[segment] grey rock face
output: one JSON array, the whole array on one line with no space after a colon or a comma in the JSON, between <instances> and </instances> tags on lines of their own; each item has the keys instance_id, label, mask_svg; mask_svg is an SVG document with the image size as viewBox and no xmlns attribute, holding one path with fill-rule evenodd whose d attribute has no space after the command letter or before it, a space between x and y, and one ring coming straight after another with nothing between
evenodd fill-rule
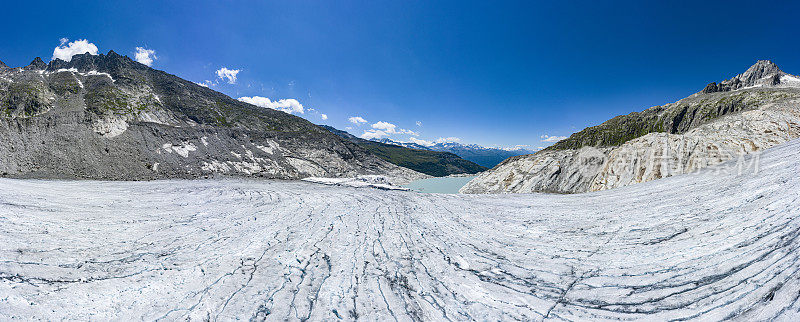
<instances>
[{"instance_id":1,"label":"grey rock face","mask_svg":"<svg viewBox=\"0 0 800 322\"><path fill-rule=\"evenodd\" d=\"M695 171L749 153L757 152L800 136L800 78L782 72L770 62L760 60L757 64L725 84L749 84L736 90L695 94L676 103L651 108L642 112L615 118L598 127L588 128L549 148L533 155L510 158L491 170L484 172L461 189L461 193L522 193L541 192L574 193L609 189ZM601 166L594 163L587 164L579 155L588 148L596 154ZM777 74L781 82L773 82Z\"/></svg>"},{"instance_id":2,"label":"grey rock face","mask_svg":"<svg viewBox=\"0 0 800 322\"><path fill-rule=\"evenodd\" d=\"M301 118L275 110L261 108L235 100L225 95L135 62L112 51L107 55L76 54L69 63L58 59L46 65L38 58L27 67L0 69L0 174L10 177L53 178L74 178L128 180L168 178L190 178L221 175L292 179L313 176L335 177L379 174L396 178L400 183L424 176L381 160L355 145L345 141Z\"/></svg>"},{"instance_id":3,"label":"grey rock face","mask_svg":"<svg viewBox=\"0 0 800 322\"><path fill-rule=\"evenodd\" d=\"M756 64L752 65L747 71L728 80L723 81L718 84L714 82L707 85L702 93L724 92L736 90L747 87L763 85L774 86L780 84L782 75L787 75L780 70L776 64L767 60L759 60Z\"/></svg>"},{"instance_id":4,"label":"grey rock face","mask_svg":"<svg viewBox=\"0 0 800 322\"><path fill-rule=\"evenodd\" d=\"M36 57L27 67L29 69L38 70L42 70L47 68L47 64L43 62L41 58L40 57Z\"/></svg>"}]
</instances>

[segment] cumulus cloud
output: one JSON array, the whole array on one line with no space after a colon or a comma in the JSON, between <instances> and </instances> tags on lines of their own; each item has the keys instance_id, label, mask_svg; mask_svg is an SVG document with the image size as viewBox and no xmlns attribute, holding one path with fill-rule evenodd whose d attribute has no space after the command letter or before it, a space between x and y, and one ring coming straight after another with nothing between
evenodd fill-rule
<instances>
[{"instance_id":1,"label":"cumulus cloud","mask_svg":"<svg viewBox=\"0 0 800 322\"><path fill-rule=\"evenodd\" d=\"M415 138L416 137L410 137L409 140L409 142L424 146L431 146L434 144L433 142Z\"/></svg>"},{"instance_id":2,"label":"cumulus cloud","mask_svg":"<svg viewBox=\"0 0 800 322\"><path fill-rule=\"evenodd\" d=\"M329 117L325 114L320 114L321 119L323 120L327 120L328 118Z\"/></svg>"},{"instance_id":3,"label":"cumulus cloud","mask_svg":"<svg viewBox=\"0 0 800 322\"><path fill-rule=\"evenodd\" d=\"M435 140L435 143L453 143L460 142L461 140L460 138L456 137L448 137L444 138L437 138L439 139Z\"/></svg>"},{"instance_id":4,"label":"cumulus cloud","mask_svg":"<svg viewBox=\"0 0 800 322\"><path fill-rule=\"evenodd\" d=\"M420 135L413 131L405 129L400 129L394 124L382 121L378 122L373 124L370 126L374 129L382 131L388 134L406 134L416 136Z\"/></svg>"},{"instance_id":5,"label":"cumulus cloud","mask_svg":"<svg viewBox=\"0 0 800 322\"><path fill-rule=\"evenodd\" d=\"M154 50L141 47L136 47L136 52L134 53L134 57L136 61L145 65L150 66L152 65L153 61L157 59L157 57Z\"/></svg>"},{"instance_id":6,"label":"cumulus cloud","mask_svg":"<svg viewBox=\"0 0 800 322\"><path fill-rule=\"evenodd\" d=\"M541 136L540 137L542 142L557 142L567 138L566 136L555 136L543 135Z\"/></svg>"},{"instance_id":7,"label":"cumulus cloud","mask_svg":"<svg viewBox=\"0 0 800 322\"><path fill-rule=\"evenodd\" d=\"M194 83L200 86L208 88L210 85L214 85L213 84L211 81L207 80L201 83L198 82Z\"/></svg>"},{"instance_id":8,"label":"cumulus cloud","mask_svg":"<svg viewBox=\"0 0 800 322\"><path fill-rule=\"evenodd\" d=\"M76 40L71 42L66 38L61 38L60 40L61 44L55 48L53 53L52 60L59 59L66 61L71 61L72 56L80 54L88 53L92 55L97 55L98 49L96 45L89 42L85 39L81 40Z\"/></svg>"},{"instance_id":9,"label":"cumulus cloud","mask_svg":"<svg viewBox=\"0 0 800 322\"><path fill-rule=\"evenodd\" d=\"M516 146L506 147L500 147L500 149L508 151L512 151L524 149L528 149L529 147L529 145L514 145Z\"/></svg>"},{"instance_id":10,"label":"cumulus cloud","mask_svg":"<svg viewBox=\"0 0 800 322\"><path fill-rule=\"evenodd\" d=\"M391 135L400 134L405 134L414 136L418 136L419 134L413 131L405 129L400 129L394 124L384 121L380 121L371 125L372 129L370 130L365 130L361 137L366 139L387 137Z\"/></svg>"},{"instance_id":11,"label":"cumulus cloud","mask_svg":"<svg viewBox=\"0 0 800 322\"><path fill-rule=\"evenodd\" d=\"M395 133L396 125L387 122L381 121L378 122L373 124L372 123L372 128L385 131L385 132L390 133Z\"/></svg>"},{"instance_id":12,"label":"cumulus cloud","mask_svg":"<svg viewBox=\"0 0 800 322\"><path fill-rule=\"evenodd\" d=\"M367 120L359 116L351 116L353 117L349 117L348 120L349 122L354 124L359 125L363 123L367 123Z\"/></svg>"},{"instance_id":13,"label":"cumulus cloud","mask_svg":"<svg viewBox=\"0 0 800 322\"><path fill-rule=\"evenodd\" d=\"M366 130L361 136L361 138L369 140L372 139L377 139L384 138L389 136L389 134L383 131L379 130Z\"/></svg>"},{"instance_id":14,"label":"cumulus cloud","mask_svg":"<svg viewBox=\"0 0 800 322\"><path fill-rule=\"evenodd\" d=\"M223 67L216 71L217 77L220 79L226 80L230 84L235 84L237 80L237 76L240 71L241 70L235 69L236 70L225 68L227 67Z\"/></svg>"},{"instance_id":15,"label":"cumulus cloud","mask_svg":"<svg viewBox=\"0 0 800 322\"><path fill-rule=\"evenodd\" d=\"M273 109L282 111L290 114L295 113L304 114L304 108L300 102L295 99L283 99L275 101L271 101L269 98L257 96L251 97L242 97L238 98L238 100L261 107Z\"/></svg>"}]
</instances>

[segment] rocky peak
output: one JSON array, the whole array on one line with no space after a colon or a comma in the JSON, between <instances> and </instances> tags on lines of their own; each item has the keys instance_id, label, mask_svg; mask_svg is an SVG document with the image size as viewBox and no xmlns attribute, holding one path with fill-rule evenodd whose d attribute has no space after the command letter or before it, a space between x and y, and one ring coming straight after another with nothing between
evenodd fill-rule
<instances>
[{"instance_id":1,"label":"rocky peak","mask_svg":"<svg viewBox=\"0 0 800 322\"><path fill-rule=\"evenodd\" d=\"M8 66L4 63L1 61L0 62L0 68L8 68Z\"/></svg>"},{"instance_id":2,"label":"rocky peak","mask_svg":"<svg viewBox=\"0 0 800 322\"><path fill-rule=\"evenodd\" d=\"M774 86L780 84L781 80L781 76L785 74L776 64L768 60L759 60L744 72L728 80L723 81L719 83L713 82L707 85L702 92L707 93L732 91L743 88L757 86Z\"/></svg>"},{"instance_id":3,"label":"rocky peak","mask_svg":"<svg viewBox=\"0 0 800 322\"><path fill-rule=\"evenodd\" d=\"M744 82L753 82L761 78L775 76L773 75L783 73L776 64L768 60L760 60L755 64L753 65L746 71L742 74L736 76Z\"/></svg>"},{"instance_id":4,"label":"rocky peak","mask_svg":"<svg viewBox=\"0 0 800 322\"><path fill-rule=\"evenodd\" d=\"M34 69L43 70L47 68L47 64L43 62L43 61L40 57L36 57L27 67L31 69Z\"/></svg>"},{"instance_id":5,"label":"rocky peak","mask_svg":"<svg viewBox=\"0 0 800 322\"><path fill-rule=\"evenodd\" d=\"M119 55L112 50L106 55L92 55L88 53L74 55L69 62L59 59L52 60L47 67L48 70L53 70L74 68L82 72L94 70L104 72L108 72L113 75L115 71L118 71L123 68L133 66L131 59L125 56Z\"/></svg>"},{"instance_id":6,"label":"rocky peak","mask_svg":"<svg viewBox=\"0 0 800 322\"><path fill-rule=\"evenodd\" d=\"M112 58L118 58L123 57L112 50L110 50L106 55L107 57Z\"/></svg>"}]
</instances>

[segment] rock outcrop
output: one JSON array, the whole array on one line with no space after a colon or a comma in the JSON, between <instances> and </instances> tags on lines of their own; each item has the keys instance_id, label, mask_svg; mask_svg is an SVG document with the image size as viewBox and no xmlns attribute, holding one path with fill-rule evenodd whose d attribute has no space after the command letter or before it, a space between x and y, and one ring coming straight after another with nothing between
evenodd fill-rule
<instances>
[{"instance_id":1,"label":"rock outcrop","mask_svg":"<svg viewBox=\"0 0 800 322\"><path fill-rule=\"evenodd\" d=\"M693 171L753 152L762 150L800 136L800 78L783 72L770 61L759 61L744 73L715 85L715 90L706 89L678 102L616 117L600 125L585 129L536 154L510 158L491 170L484 172L461 189L461 193L522 193L539 192L576 193L609 189Z\"/></svg>"},{"instance_id":2,"label":"rock outcrop","mask_svg":"<svg viewBox=\"0 0 800 322\"><path fill-rule=\"evenodd\" d=\"M760 60L746 71L728 80L723 81L718 84L714 82L708 84L702 93L727 92L749 87L770 86L776 86L781 84L781 78L785 76L790 76L779 69L777 65L770 61L766 60Z\"/></svg>"},{"instance_id":3,"label":"rock outcrop","mask_svg":"<svg viewBox=\"0 0 800 322\"><path fill-rule=\"evenodd\" d=\"M138 180L166 178L193 178L219 175L292 179L308 177L352 177L369 174L383 175L394 178L400 183L426 176L419 173L385 162L364 150L299 117L279 111L257 107L231 98L223 94L133 61L112 51L105 55L76 54L69 62L58 59L46 64L38 57L29 66L18 68L0 68L0 175L8 177Z\"/></svg>"}]
</instances>

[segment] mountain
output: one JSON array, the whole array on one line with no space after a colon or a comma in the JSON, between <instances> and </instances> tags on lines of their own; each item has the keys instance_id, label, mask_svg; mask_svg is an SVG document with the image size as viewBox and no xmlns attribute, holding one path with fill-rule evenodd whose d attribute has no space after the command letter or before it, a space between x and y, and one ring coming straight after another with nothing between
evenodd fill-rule
<instances>
[{"instance_id":1,"label":"mountain","mask_svg":"<svg viewBox=\"0 0 800 322\"><path fill-rule=\"evenodd\" d=\"M464 159L453 153L434 151L426 149L417 149L410 145L408 147L395 144L394 141L383 141L392 143L386 143L359 138L345 131L339 130L329 126L322 125L322 127L376 155L382 159L399 166L403 167L426 174L439 177L454 174L474 174L486 170L487 168Z\"/></svg>"},{"instance_id":2,"label":"mountain","mask_svg":"<svg viewBox=\"0 0 800 322\"><path fill-rule=\"evenodd\" d=\"M608 189L694 171L749 153L756 152L800 136L800 78L782 71L773 62L761 60L742 73L728 80L708 84L703 90L677 102L615 117L597 126L587 128L533 155L513 157L477 177L462 188L462 193L515 193L538 192L573 193Z\"/></svg>"},{"instance_id":3,"label":"mountain","mask_svg":"<svg viewBox=\"0 0 800 322\"><path fill-rule=\"evenodd\" d=\"M431 149L427 146L409 142L400 142L392 140L387 138L382 138L384 139L371 139L371 141L400 146L412 149L425 150L434 151Z\"/></svg>"},{"instance_id":4,"label":"mountain","mask_svg":"<svg viewBox=\"0 0 800 322\"><path fill-rule=\"evenodd\" d=\"M75 54L70 61L56 59L47 64L37 57L29 66L13 68L0 66L0 165L0 175L8 177L107 179L114 180L135 180L167 178L193 178L219 175L292 179L314 176L345 177L367 174L387 175L403 182L426 176L419 173L399 167L378 158L359 147L297 116L240 102L223 94L139 63L111 51L106 55Z\"/></svg>"},{"instance_id":5,"label":"mountain","mask_svg":"<svg viewBox=\"0 0 800 322\"><path fill-rule=\"evenodd\" d=\"M504 160L510 157L535 153L535 151L520 148L506 149L486 147L475 144L470 144L466 145L455 142L441 142L426 146L414 143L406 142L398 142L384 137L384 139L373 139L373 141L389 144L397 145L409 148L453 153L460 157L485 167L490 168L495 166Z\"/></svg>"},{"instance_id":6,"label":"mountain","mask_svg":"<svg viewBox=\"0 0 800 322\"><path fill-rule=\"evenodd\" d=\"M535 153L536 152L521 148L511 149L505 149L489 147L486 147L474 144L470 144L466 145L455 142L447 142L445 143L438 143L431 146L429 148L436 151L444 151L453 153L465 159L469 160L486 167L490 168L495 166L504 160L511 157Z\"/></svg>"}]
</instances>

